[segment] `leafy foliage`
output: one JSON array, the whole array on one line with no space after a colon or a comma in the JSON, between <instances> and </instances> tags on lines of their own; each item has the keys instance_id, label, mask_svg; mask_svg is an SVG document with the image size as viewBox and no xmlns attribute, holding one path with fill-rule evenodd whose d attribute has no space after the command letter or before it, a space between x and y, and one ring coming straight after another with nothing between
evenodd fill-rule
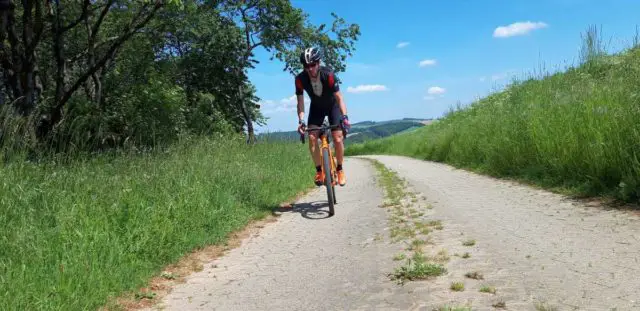
<instances>
[{"instance_id":1,"label":"leafy foliage","mask_svg":"<svg viewBox=\"0 0 640 311\"><path fill-rule=\"evenodd\" d=\"M16 148L34 153L92 151L128 146L149 147L172 142L181 135L223 135L228 132L253 134L253 123L262 124L267 120L260 112L254 87L247 77L247 72L257 61L254 56L255 49L263 48L272 53L273 57L285 62L285 70L298 69L296 53L309 44L321 45L327 51L328 61L338 71L343 70L346 57L351 54L359 34L359 28L334 15L335 21L329 33L324 25L316 27L309 22L306 14L286 0L214 0L128 1L124 0L88 1L0 1L0 106L3 123L0 127L0 140L5 155Z\"/></svg>"}]
</instances>

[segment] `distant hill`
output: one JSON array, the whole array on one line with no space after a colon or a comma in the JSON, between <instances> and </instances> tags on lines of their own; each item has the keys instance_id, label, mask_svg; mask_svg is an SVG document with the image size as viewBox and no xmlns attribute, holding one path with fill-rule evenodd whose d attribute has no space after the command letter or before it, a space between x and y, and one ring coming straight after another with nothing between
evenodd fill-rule
<instances>
[{"instance_id":1,"label":"distant hill","mask_svg":"<svg viewBox=\"0 0 640 311\"><path fill-rule=\"evenodd\" d=\"M433 119L404 118L404 119L384 121L366 121L358 122L353 124L346 140L345 139L345 144L357 143L389 136L400 133L413 130L429 124ZM258 135L258 139L273 139L284 140L299 141L299 134L295 131L286 131L280 132L265 133Z\"/></svg>"}]
</instances>

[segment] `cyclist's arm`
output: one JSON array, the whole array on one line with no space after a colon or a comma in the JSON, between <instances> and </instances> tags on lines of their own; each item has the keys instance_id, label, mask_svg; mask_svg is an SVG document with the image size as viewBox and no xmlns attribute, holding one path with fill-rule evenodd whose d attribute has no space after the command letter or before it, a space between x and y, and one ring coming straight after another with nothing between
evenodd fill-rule
<instances>
[{"instance_id":1,"label":"cyclist's arm","mask_svg":"<svg viewBox=\"0 0 640 311\"><path fill-rule=\"evenodd\" d=\"M305 115L304 108L304 96L302 95L297 95L297 110L298 116L300 121L304 121L304 113Z\"/></svg>"},{"instance_id":2,"label":"cyclist's arm","mask_svg":"<svg viewBox=\"0 0 640 311\"><path fill-rule=\"evenodd\" d=\"M295 83L295 92L297 99L297 111L299 119L299 121L303 121L304 119L304 102L303 87L301 82L299 78L297 77L296 76Z\"/></svg>"},{"instance_id":3,"label":"cyclist's arm","mask_svg":"<svg viewBox=\"0 0 640 311\"><path fill-rule=\"evenodd\" d=\"M343 115L347 115L347 110L346 105L344 101L343 97L340 91L336 91L335 93L334 91L334 96L335 96L340 108Z\"/></svg>"},{"instance_id":4,"label":"cyclist's arm","mask_svg":"<svg viewBox=\"0 0 640 311\"><path fill-rule=\"evenodd\" d=\"M339 84L336 78L334 73L333 72L329 74L328 79L329 85L331 89L334 93L334 95L339 105L341 111L343 115L347 115L347 112L346 105L343 98L342 94L340 90Z\"/></svg>"}]
</instances>

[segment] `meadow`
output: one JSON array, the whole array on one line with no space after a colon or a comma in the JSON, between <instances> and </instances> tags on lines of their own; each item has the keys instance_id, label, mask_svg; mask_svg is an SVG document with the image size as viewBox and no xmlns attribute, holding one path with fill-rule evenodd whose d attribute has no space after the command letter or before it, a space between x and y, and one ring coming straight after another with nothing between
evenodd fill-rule
<instances>
[{"instance_id":1,"label":"meadow","mask_svg":"<svg viewBox=\"0 0 640 311\"><path fill-rule=\"evenodd\" d=\"M66 160L59 163L52 159L38 162L12 161L0 167L0 226L3 232L0 241L0 300L3 310L95 310L123 292L133 292L146 285L150 278L160 274L164 266L175 262L192 250L215 244L223 244L230 233L240 229L252 220L260 219L271 213L273 208L311 187L313 168L306 148L298 143L264 142L248 146L242 137L234 138L193 138L154 152L103 155Z\"/></svg>"},{"instance_id":2,"label":"meadow","mask_svg":"<svg viewBox=\"0 0 640 311\"><path fill-rule=\"evenodd\" d=\"M468 105L453 108L443 117L432 124L410 133L401 134L352 146L346 150L348 155L375 154L393 154L440 162L494 176L516 179L577 196L601 196L629 202L637 202L640 197L640 96L640 52L637 35L632 47L615 54L607 54L597 29L593 27L584 33L580 64L559 72L530 74L524 78L517 78L501 91L495 92Z\"/></svg>"}]
</instances>

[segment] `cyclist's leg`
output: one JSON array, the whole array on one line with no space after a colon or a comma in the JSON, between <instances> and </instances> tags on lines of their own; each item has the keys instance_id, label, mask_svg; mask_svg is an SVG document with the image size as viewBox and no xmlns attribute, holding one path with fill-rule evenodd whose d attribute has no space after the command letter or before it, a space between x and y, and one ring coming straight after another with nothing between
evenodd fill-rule
<instances>
[{"instance_id":1,"label":"cyclist's leg","mask_svg":"<svg viewBox=\"0 0 640 311\"><path fill-rule=\"evenodd\" d=\"M346 178L342 166L344 158L344 153L343 132L341 128L337 128L332 130L333 141L336 153L337 166L338 174L338 181L341 186L344 186L346 182ZM338 104L335 104L331 110L329 117L329 121L331 125L340 125L340 122L342 115Z\"/></svg>"},{"instance_id":2,"label":"cyclist's leg","mask_svg":"<svg viewBox=\"0 0 640 311\"><path fill-rule=\"evenodd\" d=\"M319 131L309 131L309 149L316 169L315 184L320 185L324 182L324 177L321 171L321 161L322 161L320 149L318 145L318 139ZM319 127L322 125L325 115L325 113L319 107L311 105L308 117L307 123L309 127Z\"/></svg>"}]
</instances>

